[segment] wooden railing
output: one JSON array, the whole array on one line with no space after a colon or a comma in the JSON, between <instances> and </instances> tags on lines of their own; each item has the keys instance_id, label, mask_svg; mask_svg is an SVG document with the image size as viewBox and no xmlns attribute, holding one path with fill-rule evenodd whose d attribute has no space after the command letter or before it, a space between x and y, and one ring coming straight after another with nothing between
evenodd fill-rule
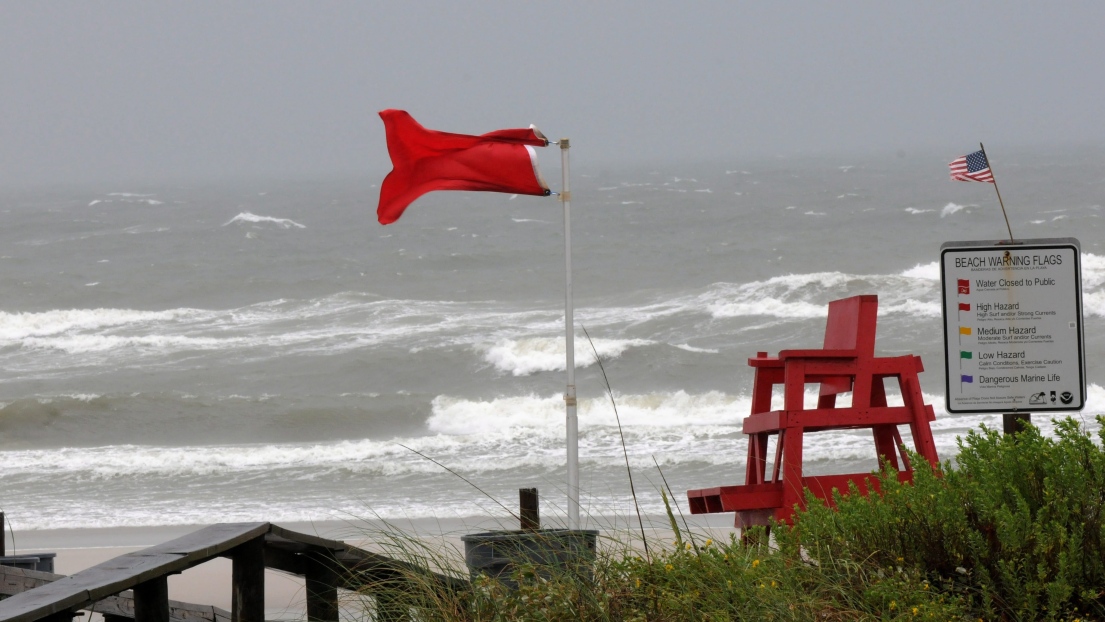
<instances>
[{"instance_id":1,"label":"wooden railing","mask_svg":"<svg viewBox=\"0 0 1105 622\"><path fill-rule=\"evenodd\" d=\"M264 622L264 569L271 568L305 577L308 620L338 621L338 589L360 589L371 593L376 585L394 589L405 581L430 582L447 591L462 589L468 582L336 541L294 532L269 523L226 523L213 525L164 544L125 554L67 577L11 568L4 571L6 591L18 592L0 602L0 622L69 622L81 610L92 610L105 615L106 622L132 619L138 622L179 622L205 620L212 622ZM218 557L232 559L232 611L169 601L167 577ZM403 612L377 607L377 620L404 618ZM17 584L32 585L30 590L20 592Z\"/></svg>"}]
</instances>

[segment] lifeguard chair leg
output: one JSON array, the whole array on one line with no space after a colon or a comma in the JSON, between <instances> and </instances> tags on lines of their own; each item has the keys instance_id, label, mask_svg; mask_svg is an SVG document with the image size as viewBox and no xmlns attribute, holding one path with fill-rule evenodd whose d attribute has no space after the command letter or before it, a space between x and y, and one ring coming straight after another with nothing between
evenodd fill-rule
<instances>
[{"instance_id":1,"label":"lifeguard chair leg","mask_svg":"<svg viewBox=\"0 0 1105 622\"><path fill-rule=\"evenodd\" d=\"M764 483L767 460L768 434L763 432L752 434L748 440L748 446L745 483L747 485Z\"/></svg>"},{"instance_id":2,"label":"lifeguard chair leg","mask_svg":"<svg viewBox=\"0 0 1105 622\"><path fill-rule=\"evenodd\" d=\"M802 478L802 450L804 429L800 427L788 427L780 442L783 443L782 466L782 482L783 492L782 507L777 510L775 514L776 520L789 520L793 514L795 505L804 508L804 498Z\"/></svg>"},{"instance_id":3,"label":"lifeguard chair leg","mask_svg":"<svg viewBox=\"0 0 1105 622\"><path fill-rule=\"evenodd\" d=\"M881 471L884 463L888 463L896 470L901 470L897 457L899 450L896 439L898 436L896 426L887 424L888 425L877 425L872 428L876 450L876 454L879 462L878 466Z\"/></svg>"},{"instance_id":4,"label":"lifeguard chair leg","mask_svg":"<svg viewBox=\"0 0 1105 622\"><path fill-rule=\"evenodd\" d=\"M901 377L901 386L905 403L909 407L911 414L911 432L917 452L922 456L935 468L939 466L939 459L929 423L930 407L925 405L917 376L915 375Z\"/></svg>"}]
</instances>

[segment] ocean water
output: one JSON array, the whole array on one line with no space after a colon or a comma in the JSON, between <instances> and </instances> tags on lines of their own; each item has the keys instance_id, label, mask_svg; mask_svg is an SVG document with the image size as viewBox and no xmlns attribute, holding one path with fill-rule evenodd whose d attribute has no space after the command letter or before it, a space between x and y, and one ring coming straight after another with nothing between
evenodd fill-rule
<instances>
[{"instance_id":1,"label":"ocean water","mask_svg":"<svg viewBox=\"0 0 1105 622\"><path fill-rule=\"evenodd\" d=\"M398 223L383 228L374 221L378 177L342 181L238 181L0 188L0 506L17 529L201 524L222 521L287 521L508 516L496 502L514 506L519 487L539 487L546 517L564 515L563 215L555 199L472 193L433 193L416 202ZM942 241L1003 238L1006 229L991 185L950 182L945 163L957 154L898 154L665 164L638 168L573 165L573 231L582 496L585 516L632 513L618 424L602 371L609 380L644 512L662 512L659 469L674 490L742 483L746 445L740 425L749 410L752 375L746 361L757 352L821 345L827 301L864 292L881 297L876 351L885 355L917 353L926 365L921 385L938 415L933 428L942 458L954 459L957 437L982 424L1000 427L1000 415L950 415L944 410L938 250ZM1089 408L1073 415L1092 431L1105 407L1105 371L1099 357L1105 342L1105 248L1101 247L1105 149L1085 148L1017 151L993 159L1016 237L1077 237L1082 241ZM842 432L807 436L805 467L814 474L875 468L870 435ZM544 174L560 177L550 159Z\"/></svg>"}]
</instances>

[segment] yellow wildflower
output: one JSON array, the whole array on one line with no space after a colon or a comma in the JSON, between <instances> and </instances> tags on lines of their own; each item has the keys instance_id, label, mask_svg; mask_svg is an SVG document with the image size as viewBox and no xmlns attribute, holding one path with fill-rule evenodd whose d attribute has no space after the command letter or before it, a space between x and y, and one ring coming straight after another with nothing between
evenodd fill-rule
<instances>
[{"instance_id":1,"label":"yellow wildflower","mask_svg":"<svg viewBox=\"0 0 1105 622\"><path fill-rule=\"evenodd\" d=\"M760 560L756 559L752 562L752 566L753 568L757 567L760 563Z\"/></svg>"}]
</instances>

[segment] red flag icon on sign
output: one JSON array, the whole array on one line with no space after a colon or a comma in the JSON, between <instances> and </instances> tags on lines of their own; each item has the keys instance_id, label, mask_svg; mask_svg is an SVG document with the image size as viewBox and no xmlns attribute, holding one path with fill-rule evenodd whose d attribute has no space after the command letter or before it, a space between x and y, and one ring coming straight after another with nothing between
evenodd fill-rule
<instances>
[{"instance_id":1,"label":"red flag icon on sign","mask_svg":"<svg viewBox=\"0 0 1105 622\"><path fill-rule=\"evenodd\" d=\"M970 304L968 303L959 303L958 306L958 310L961 311L970 311L971 309Z\"/></svg>"},{"instance_id":2,"label":"red flag icon on sign","mask_svg":"<svg viewBox=\"0 0 1105 622\"><path fill-rule=\"evenodd\" d=\"M396 222L408 205L427 192L438 190L488 191L543 196L551 194L537 168L536 154L531 147L547 147L548 141L536 128L500 130L477 136L448 133L424 128L405 111L390 109L379 112L384 124L388 149L394 168L382 182L377 217L382 225Z\"/></svg>"},{"instance_id":3,"label":"red flag icon on sign","mask_svg":"<svg viewBox=\"0 0 1105 622\"><path fill-rule=\"evenodd\" d=\"M957 279L958 293L960 295L970 295L970 284L968 279Z\"/></svg>"}]
</instances>

